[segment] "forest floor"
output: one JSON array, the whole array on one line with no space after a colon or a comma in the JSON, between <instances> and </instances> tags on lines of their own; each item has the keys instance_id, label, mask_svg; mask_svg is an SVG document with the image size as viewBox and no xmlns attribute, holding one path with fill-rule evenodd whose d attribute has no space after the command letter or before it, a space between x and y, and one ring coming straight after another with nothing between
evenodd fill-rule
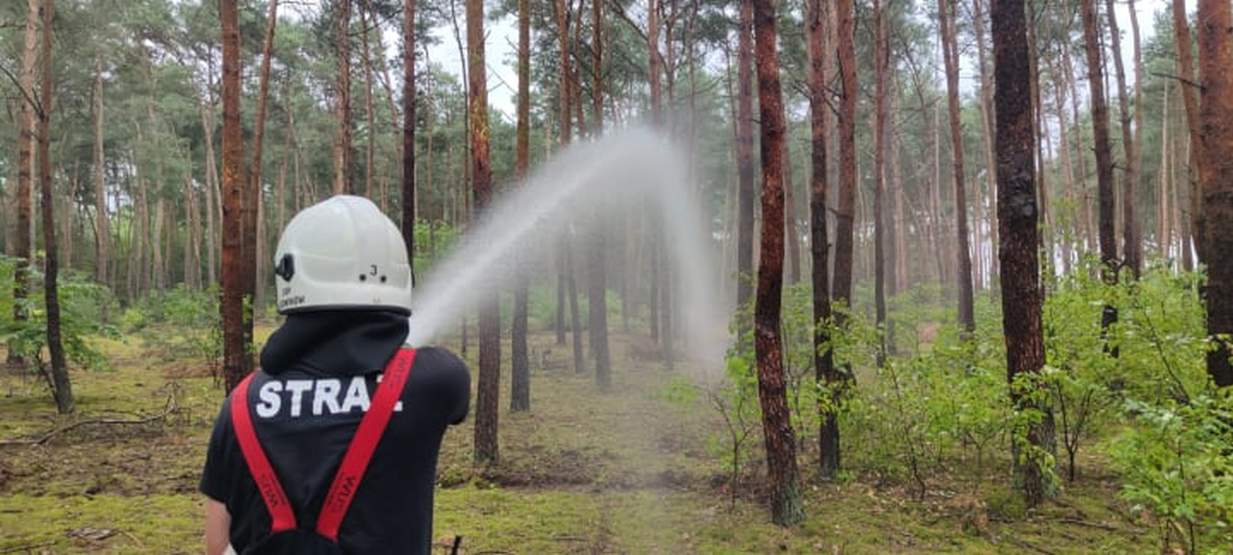
<instances>
[{"instance_id":1,"label":"forest floor","mask_svg":"<svg viewBox=\"0 0 1233 555\"><path fill-rule=\"evenodd\" d=\"M1117 482L1095 461L1087 461L1078 483L1068 485L1062 500L1025 514L1003 514L995 500L1006 497L1006 484L948 476L929 477L929 493L918 501L905 488L858 477L837 485L816 483L810 464L817 452L802 453L807 521L788 531L770 524L756 487L761 460L754 455L737 496L732 496L721 460L712 450L724 431L721 417L703 397L686 406L665 394L689 372L687 364L667 373L660 362L632 358L631 336L613 334L613 389L599 394L590 375L571 371L569 347L554 346L550 333L532 337L532 411L512 415L502 398L499 466L477 470L471 466L471 421L449 430L441 454L433 531L439 554L459 534L465 553L1027 553L1138 553L1156 551L1155 533L1116 498ZM142 424L84 423L52 436L40 445L0 445L0 553L199 553L202 545L202 497L197 492L199 473L222 391L201 365L176 359L135 339L99 340L114 370L72 374L79 411L70 418L58 418L42 381L0 370L0 441L43 437L47 431L94 419L140 420L164 415L172 398L175 411ZM508 364L503 365L503 392L508 392ZM750 442L761 436L756 426Z\"/></svg>"}]
</instances>

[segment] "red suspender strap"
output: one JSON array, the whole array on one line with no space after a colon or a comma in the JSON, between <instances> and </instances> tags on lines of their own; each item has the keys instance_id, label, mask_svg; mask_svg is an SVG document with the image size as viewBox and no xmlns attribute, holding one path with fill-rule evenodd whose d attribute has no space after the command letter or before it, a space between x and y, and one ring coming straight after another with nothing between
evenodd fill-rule
<instances>
[{"instance_id":1,"label":"red suspender strap","mask_svg":"<svg viewBox=\"0 0 1233 555\"><path fill-rule=\"evenodd\" d=\"M368 412L364 415L343 459L325 500L317 524L317 533L336 542L341 523L356 493L371 458L387 426L396 404L401 396L415 358L415 349L400 349L386 367L383 378L377 389Z\"/></svg>"},{"instance_id":2,"label":"red suspender strap","mask_svg":"<svg viewBox=\"0 0 1233 555\"><path fill-rule=\"evenodd\" d=\"M232 422L244 458L272 519L271 533L276 533L297 528L296 519L283 489L255 433L248 405L248 389L254 375L250 373L233 391L230 408Z\"/></svg>"}]
</instances>

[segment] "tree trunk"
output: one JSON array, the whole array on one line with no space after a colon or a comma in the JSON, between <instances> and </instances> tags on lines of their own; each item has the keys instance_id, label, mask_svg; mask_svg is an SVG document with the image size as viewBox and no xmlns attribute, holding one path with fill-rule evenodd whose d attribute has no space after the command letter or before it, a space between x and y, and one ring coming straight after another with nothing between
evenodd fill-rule
<instances>
[{"instance_id":1,"label":"tree trunk","mask_svg":"<svg viewBox=\"0 0 1233 555\"><path fill-rule=\"evenodd\" d=\"M334 194L354 194L354 186L351 175L352 155L351 148L352 138L350 101L351 97L349 40L351 0L334 0L336 14L335 45L338 57L338 73L335 92L337 127L334 148L334 177L333 190Z\"/></svg>"},{"instance_id":2,"label":"tree trunk","mask_svg":"<svg viewBox=\"0 0 1233 555\"><path fill-rule=\"evenodd\" d=\"M743 0L740 4L740 19L738 27L738 47L737 66L738 96L736 117L738 182L737 269L737 307L744 307L751 298L753 278L754 208L753 127L753 86L752 3Z\"/></svg>"},{"instance_id":3,"label":"tree trunk","mask_svg":"<svg viewBox=\"0 0 1233 555\"><path fill-rule=\"evenodd\" d=\"M26 24L20 88L24 99L20 104L18 123L18 168L15 255L13 301L13 321L23 321L28 318L22 301L28 297L30 284L29 267L31 263L33 208L32 189L34 157L33 153L36 129L35 116L41 108L35 104L35 74L38 55L38 28L41 5L39 0L28 0L28 15ZM9 364L21 364L23 360L9 349Z\"/></svg>"},{"instance_id":4,"label":"tree trunk","mask_svg":"<svg viewBox=\"0 0 1233 555\"><path fill-rule=\"evenodd\" d=\"M366 2L360 9L360 25L362 30L361 47L361 54L364 72L364 104L367 127L365 131L365 196L377 202L379 206L384 207L385 203L384 195L374 188L375 140L376 132L375 115L373 99L373 73L371 55L369 26L372 18Z\"/></svg>"},{"instance_id":5,"label":"tree trunk","mask_svg":"<svg viewBox=\"0 0 1233 555\"><path fill-rule=\"evenodd\" d=\"M202 237L195 186L192 176L192 158L190 149L185 148L184 155L184 180L186 204L185 208L188 227L187 243L185 247L185 279L189 287L196 290L201 288L201 247Z\"/></svg>"},{"instance_id":6,"label":"tree trunk","mask_svg":"<svg viewBox=\"0 0 1233 555\"><path fill-rule=\"evenodd\" d=\"M61 318L58 291L58 259L54 210L55 206L50 155L50 118L54 107L52 71L53 18L54 8L53 0L43 0L37 11L42 25L41 69L42 75L39 99L37 131L43 239L45 255L44 286L46 321L46 336L51 365L50 376L53 396L60 414L68 414L74 411L74 400L71 383L68 375L61 333Z\"/></svg>"},{"instance_id":7,"label":"tree trunk","mask_svg":"<svg viewBox=\"0 0 1233 555\"><path fill-rule=\"evenodd\" d=\"M108 269L110 246L110 225L106 197L103 125L104 120L103 101L103 86L101 57L96 58L93 95L94 127L93 162L94 178L95 212L96 267L95 278L98 283L108 286Z\"/></svg>"},{"instance_id":8,"label":"tree trunk","mask_svg":"<svg viewBox=\"0 0 1233 555\"><path fill-rule=\"evenodd\" d=\"M1093 126L1094 147L1097 163L1099 206L1099 238L1102 266L1102 277L1107 284L1116 284L1118 265L1114 232L1114 215L1115 211L1112 162L1109 145L1108 116L1104 93L1103 73L1098 33L1098 21L1095 0L1083 0L1080 9L1083 23ZM1116 307L1105 305L1102 315L1102 329L1106 329L1117 320Z\"/></svg>"},{"instance_id":9,"label":"tree trunk","mask_svg":"<svg viewBox=\"0 0 1233 555\"><path fill-rule=\"evenodd\" d=\"M528 289L529 285L527 251L518 252L513 321L511 327L511 411L526 411L530 409L530 384L527 336L528 318ZM525 180L529 169L530 123L530 0L518 0L518 75L515 173L518 180Z\"/></svg>"},{"instance_id":10,"label":"tree trunk","mask_svg":"<svg viewBox=\"0 0 1233 555\"><path fill-rule=\"evenodd\" d=\"M1169 146L1171 139L1169 133L1170 121L1169 104L1168 100L1171 93L1171 84L1166 81L1163 88L1162 101L1160 166L1158 172L1158 209L1156 237L1159 251L1159 256L1173 266L1170 260L1172 240L1170 234L1171 227L1170 222L1171 215L1170 196L1171 187L1170 180L1172 163Z\"/></svg>"},{"instance_id":11,"label":"tree trunk","mask_svg":"<svg viewBox=\"0 0 1233 555\"><path fill-rule=\"evenodd\" d=\"M271 0L268 7L267 20L263 45L262 63L260 67L257 102L251 147L252 155L242 209L242 275L244 294L248 301L244 322L245 343L251 345L253 341L253 327L255 318L261 311L261 304L258 300L258 291L266 285L259 280L258 263L264 258L261 233L263 185L262 181L263 143L267 106L272 49L276 30L278 0ZM251 354L245 363L251 368L253 364Z\"/></svg>"},{"instance_id":12,"label":"tree trunk","mask_svg":"<svg viewBox=\"0 0 1233 555\"><path fill-rule=\"evenodd\" d=\"M788 257L788 284L794 284L800 282L800 254L799 233L797 228L795 188L794 184L790 141L785 139L784 144L783 162L784 164L783 173L785 197L785 224L786 246Z\"/></svg>"},{"instance_id":13,"label":"tree trunk","mask_svg":"<svg viewBox=\"0 0 1233 555\"><path fill-rule=\"evenodd\" d=\"M1200 183L1204 160L1200 154L1202 134L1200 123L1199 87L1195 79L1192 47L1194 43L1186 14L1185 0L1173 0L1171 9L1174 31L1174 41L1176 52L1175 70L1181 82L1181 91L1189 137L1188 175L1190 186L1188 190L1190 194L1190 225L1195 249L1201 262L1207 261L1203 241L1205 235L1203 196ZM1184 249L1190 250L1187 244Z\"/></svg>"},{"instance_id":14,"label":"tree trunk","mask_svg":"<svg viewBox=\"0 0 1233 555\"><path fill-rule=\"evenodd\" d=\"M487 89L484 36L484 0L466 0L466 19L468 54L470 132L472 176L475 199L474 222L489 208L492 196ZM498 413L500 374L500 313L497 289L492 290L483 292L478 315L479 369L475 433L475 461L481 464L498 462Z\"/></svg>"},{"instance_id":15,"label":"tree trunk","mask_svg":"<svg viewBox=\"0 0 1233 555\"><path fill-rule=\"evenodd\" d=\"M165 276L166 272L162 241L165 205L165 200L160 196L155 202L154 218L152 224L151 243L153 286L157 291L163 291L166 286ZM160 170L159 177L160 182L156 184L156 189L161 189L162 172ZM159 165L161 170L161 162Z\"/></svg>"},{"instance_id":16,"label":"tree trunk","mask_svg":"<svg viewBox=\"0 0 1233 555\"><path fill-rule=\"evenodd\" d=\"M1233 332L1233 74L1229 71L1233 66L1233 8L1227 0L1200 0L1198 6L1198 34L1200 79L1203 85L1200 98L1201 168L1200 178L1203 194L1204 225L1202 241L1204 258L1208 266L1208 280L1204 296L1206 300L1208 333L1215 339L1215 347L1207 352L1207 369L1214 382L1221 387L1233 386L1233 340L1228 339Z\"/></svg>"},{"instance_id":17,"label":"tree trunk","mask_svg":"<svg viewBox=\"0 0 1233 555\"><path fill-rule=\"evenodd\" d=\"M886 321L886 255L885 251L886 233L883 209L885 193L886 155L886 113L887 77L889 61L886 18L880 0L873 0L875 34L874 55L875 60L874 165L873 171L875 184L873 205L874 231L875 302L876 325L883 332L879 335L876 358L877 366L882 367L885 361L886 345L885 335Z\"/></svg>"},{"instance_id":18,"label":"tree trunk","mask_svg":"<svg viewBox=\"0 0 1233 555\"><path fill-rule=\"evenodd\" d=\"M961 109L959 101L959 64L955 24L955 14L956 4L954 0L939 0L939 14L947 83L949 122L952 149L952 175L955 195L954 200L957 246L957 277L959 300L958 319L966 335L970 336L975 330L971 253L967 213L963 140L961 122Z\"/></svg>"},{"instance_id":19,"label":"tree trunk","mask_svg":"<svg viewBox=\"0 0 1233 555\"><path fill-rule=\"evenodd\" d=\"M850 308L853 279L854 221L856 206L857 176L855 130L859 85L857 81L854 35L855 27L854 0L839 0L836 6L836 37L841 85L841 93L838 131L840 166L835 232L834 273L832 284L832 298L844 311ZM829 414L821 428L821 474L824 479L834 479L842 463L840 435L837 418ZM848 375L835 370L827 381L832 395L839 395Z\"/></svg>"},{"instance_id":20,"label":"tree trunk","mask_svg":"<svg viewBox=\"0 0 1233 555\"><path fill-rule=\"evenodd\" d=\"M215 206L219 201L215 198L222 193L219 188L215 152L213 146L213 124L212 109L207 107L208 100L203 100L201 108L202 125L204 132L204 138L205 158L203 162L205 177L205 211L206 217L207 285L217 284L217 275L218 263L216 259L216 248L218 244L220 235L215 233Z\"/></svg>"},{"instance_id":21,"label":"tree trunk","mask_svg":"<svg viewBox=\"0 0 1233 555\"><path fill-rule=\"evenodd\" d=\"M242 209L246 199L243 160L243 131L240 116L240 39L236 0L219 0L219 13L222 30L223 60L223 162L222 183L223 205L223 228L231 230L242 229ZM244 331L244 315L243 298L245 291L243 242L240 233L223 233L222 272L222 299L221 306L224 340L224 378L228 393L248 372L249 349Z\"/></svg>"},{"instance_id":22,"label":"tree trunk","mask_svg":"<svg viewBox=\"0 0 1233 555\"><path fill-rule=\"evenodd\" d=\"M997 183L995 154L994 121L996 114L993 97L994 91L993 84L989 82L985 33L986 18L983 11L984 0L972 0L973 25L977 50L977 58L979 73L979 89L981 113L983 127L982 134L986 158L986 185L989 201L989 210L987 218L989 246L991 250L998 243L996 213L993 207ZM991 285L991 274L999 272L997 256L991 256L988 267L981 266L983 272L987 269L990 273L988 284ZM982 253L985 243L982 239L976 244ZM978 237L985 220L984 216L979 218L982 225L978 225ZM981 198L980 211L984 211L984 196L980 194Z\"/></svg>"},{"instance_id":23,"label":"tree trunk","mask_svg":"<svg viewBox=\"0 0 1233 555\"><path fill-rule=\"evenodd\" d=\"M1038 374L1045 363L1042 327L1042 298L1037 250L1040 244L1036 203L1033 126L1024 7L1022 0L994 0L992 11L996 92L996 145L999 179L997 200L1000 231L999 253L1001 273L1003 321L1011 395L1017 410L1045 410L1019 387L1018 378L1021 374ZM1034 421L1026 427L1027 446L1015 441L1017 478L1029 506L1037 506L1046 496L1042 458L1047 454L1042 423ZM1039 387L1032 382L1028 388Z\"/></svg>"},{"instance_id":24,"label":"tree trunk","mask_svg":"<svg viewBox=\"0 0 1233 555\"><path fill-rule=\"evenodd\" d=\"M1080 196L1076 194L1074 172L1071 156L1071 151L1068 126L1065 107L1066 87L1062 84L1063 79L1053 78L1055 106L1059 130L1059 153L1061 161L1065 190L1064 194L1070 201L1075 213L1073 221L1082 223L1082 218L1079 212L1083 209ZM1073 262L1072 250L1074 239L1064 236L1062 246L1063 273L1070 273L1070 264Z\"/></svg>"},{"instance_id":25,"label":"tree trunk","mask_svg":"<svg viewBox=\"0 0 1233 555\"><path fill-rule=\"evenodd\" d=\"M746 0L753 3L761 131L761 150L763 181L761 200L762 215L761 254L759 260L755 323L755 347L758 370L758 386L770 484L770 504L773 522L781 526L794 526L804 519L796 457L795 437L786 398L780 324L784 245L784 199L782 179L785 125L780 84L775 9L772 0Z\"/></svg>"},{"instance_id":26,"label":"tree trunk","mask_svg":"<svg viewBox=\"0 0 1233 555\"><path fill-rule=\"evenodd\" d=\"M826 216L827 206L827 119L824 115L831 110L827 101L824 58L834 54L824 49L823 40L827 25L823 4L826 0L808 0L806 4L806 21L808 53L808 76L811 134L810 211L811 252L812 318L815 326L813 340L815 382L820 385L826 383L825 397L819 397L818 404L819 417L820 475L825 479L833 479L838 468L838 442L837 411L833 410L837 399L834 388L841 379L833 365L833 351L828 347L829 339L828 325L831 317L828 250L829 244Z\"/></svg>"},{"instance_id":27,"label":"tree trunk","mask_svg":"<svg viewBox=\"0 0 1233 555\"><path fill-rule=\"evenodd\" d=\"M1139 275L1141 267L1138 251L1138 243L1134 207L1136 185L1138 181L1138 173L1134 151L1137 133L1131 129L1132 117L1127 96L1124 64L1122 59L1120 33L1115 13L1113 0L1105 0L1116 78L1125 169L1123 173L1122 191L1124 263L1135 277Z\"/></svg>"},{"instance_id":28,"label":"tree trunk","mask_svg":"<svg viewBox=\"0 0 1233 555\"><path fill-rule=\"evenodd\" d=\"M853 35L855 29L854 0L839 0L836 7L838 52L841 84L841 95L839 115L839 143L840 159L838 208L836 212L836 233L835 258L832 296L841 306L850 307L853 276L853 262L855 202L857 186L857 179L855 130L859 89Z\"/></svg>"},{"instance_id":29,"label":"tree trunk","mask_svg":"<svg viewBox=\"0 0 1233 555\"><path fill-rule=\"evenodd\" d=\"M1141 49L1140 32L1135 4L1135 0L1128 0L1129 18L1131 23L1133 60L1135 69L1133 107L1134 132L1129 167L1133 168L1133 174L1131 190L1138 190L1142 171L1143 115L1142 84L1144 72ZM1143 237L1142 224L1137 220L1133 220L1134 226L1127 226L1133 240L1133 248L1126 251L1134 255L1132 266L1137 278L1143 264ZM1133 205L1128 205L1127 211L1133 210Z\"/></svg>"},{"instance_id":30,"label":"tree trunk","mask_svg":"<svg viewBox=\"0 0 1233 555\"><path fill-rule=\"evenodd\" d=\"M570 104L571 98L569 81L570 63L568 43L569 39L569 14L566 0L553 0L553 7L557 25L559 63L557 79L558 89L558 142L563 148L571 142L571 121ZM557 345L565 345L565 315L566 307L567 263L568 235L563 229L558 243L557 264L557 298L555 328Z\"/></svg>"},{"instance_id":31,"label":"tree trunk","mask_svg":"<svg viewBox=\"0 0 1233 555\"><path fill-rule=\"evenodd\" d=\"M406 247L410 272L414 285L415 268L414 264L415 250L414 226L416 219L416 184L415 173L416 167L415 144L416 102L415 45L416 1L404 2L403 37L403 110L402 143L401 206L401 229ZM427 170L431 176L432 167L430 163ZM429 135L431 142L431 129Z\"/></svg>"},{"instance_id":32,"label":"tree trunk","mask_svg":"<svg viewBox=\"0 0 1233 555\"><path fill-rule=\"evenodd\" d=\"M591 223L592 233L587 259L588 263L589 337L591 354L594 359L597 384L601 391L609 390L611 383L607 320L606 285L605 281L606 267L606 234L609 228L604 207L597 207ZM602 0L592 0L592 66L593 136L600 137L604 132L602 66L603 62L603 35Z\"/></svg>"}]
</instances>

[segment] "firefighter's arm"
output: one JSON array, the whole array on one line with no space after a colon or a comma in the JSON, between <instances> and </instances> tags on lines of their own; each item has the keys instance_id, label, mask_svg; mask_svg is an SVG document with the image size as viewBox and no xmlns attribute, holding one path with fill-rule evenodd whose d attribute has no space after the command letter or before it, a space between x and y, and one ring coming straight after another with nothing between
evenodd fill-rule
<instances>
[{"instance_id":1,"label":"firefighter's arm","mask_svg":"<svg viewBox=\"0 0 1233 555\"><path fill-rule=\"evenodd\" d=\"M207 497L205 509L205 527L206 555L221 555L225 553L229 545L230 516L225 505L218 501Z\"/></svg>"}]
</instances>

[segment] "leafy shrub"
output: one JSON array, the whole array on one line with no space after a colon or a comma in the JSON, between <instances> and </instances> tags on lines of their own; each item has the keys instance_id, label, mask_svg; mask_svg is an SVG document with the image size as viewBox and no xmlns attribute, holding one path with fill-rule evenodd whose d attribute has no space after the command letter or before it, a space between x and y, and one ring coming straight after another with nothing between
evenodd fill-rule
<instances>
[{"instance_id":1,"label":"leafy shrub","mask_svg":"<svg viewBox=\"0 0 1233 555\"><path fill-rule=\"evenodd\" d=\"M58 290L61 310L60 329L62 342L68 362L89 370L106 370L110 368L107 360L91 342L91 338L116 336L116 330L103 322L102 316L115 301L109 290L74 272L65 272L58 277ZM47 323L42 285L43 277L40 267L30 266L29 276L31 287L26 299L14 299L11 286L0 288L0 307L5 308L0 315L0 341L6 344L11 352L33 363L35 369L42 372L47 341L46 337ZM15 258L0 256L0 281L11 285ZM13 319L13 307L20 307L27 316L24 320Z\"/></svg>"},{"instance_id":2,"label":"leafy shrub","mask_svg":"<svg viewBox=\"0 0 1233 555\"><path fill-rule=\"evenodd\" d=\"M173 289L151 293L127 309L122 317L122 324L129 331L140 335L145 342L163 353L167 358L187 356L204 360L215 368L222 360L222 328L218 302L218 291L216 287L201 292L181 285Z\"/></svg>"},{"instance_id":3,"label":"leafy shrub","mask_svg":"<svg viewBox=\"0 0 1233 555\"><path fill-rule=\"evenodd\" d=\"M1189 553L1222 553L1233 544L1233 392L1226 390L1197 395L1187 404L1166 403L1161 405L1130 400L1123 406L1126 413L1135 415L1137 425L1128 427L1109 443L1108 450L1125 482L1121 495L1139 510L1147 510L1158 519L1159 535L1165 550L1177 542Z\"/></svg>"}]
</instances>

